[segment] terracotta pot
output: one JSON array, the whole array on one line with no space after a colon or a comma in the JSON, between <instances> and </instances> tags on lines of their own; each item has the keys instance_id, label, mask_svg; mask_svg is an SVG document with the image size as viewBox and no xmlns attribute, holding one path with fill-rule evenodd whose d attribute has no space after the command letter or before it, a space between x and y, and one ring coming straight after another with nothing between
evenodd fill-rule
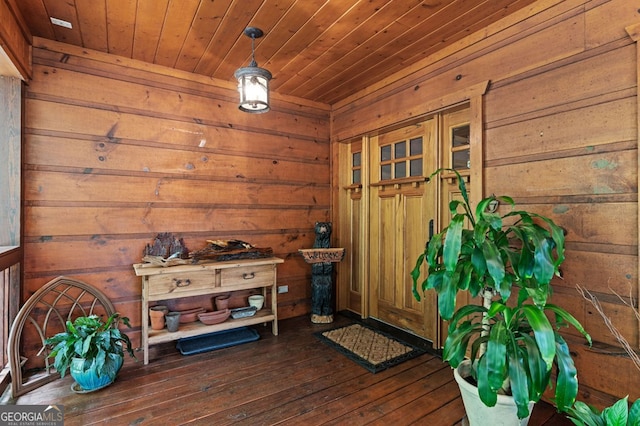
<instances>
[{"instance_id":1,"label":"terracotta pot","mask_svg":"<svg viewBox=\"0 0 640 426\"><path fill-rule=\"evenodd\" d=\"M151 321L151 328L155 330L160 330L164 328L165 320L165 313L162 307L153 307L149 309L149 314Z\"/></svg>"},{"instance_id":2,"label":"terracotta pot","mask_svg":"<svg viewBox=\"0 0 640 426\"><path fill-rule=\"evenodd\" d=\"M158 311L162 311L165 315L169 312L169 310L168 306L164 305L154 305L156 306L152 306L150 309Z\"/></svg>"},{"instance_id":3,"label":"terracotta pot","mask_svg":"<svg viewBox=\"0 0 640 426\"><path fill-rule=\"evenodd\" d=\"M197 320L197 314L204 312L205 312L205 308L192 308L192 309L180 311L180 318L179 322L182 323L188 323L193 322Z\"/></svg>"},{"instance_id":4,"label":"terracotta pot","mask_svg":"<svg viewBox=\"0 0 640 426\"><path fill-rule=\"evenodd\" d=\"M228 308L224 310L197 314L199 319L203 323L209 325L217 324L225 321L230 315L230 311Z\"/></svg>"},{"instance_id":5,"label":"terracotta pot","mask_svg":"<svg viewBox=\"0 0 640 426\"><path fill-rule=\"evenodd\" d=\"M216 310L222 311L228 308L229 303L230 295L220 295L222 296L217 296L215 299Z\"/></svg>"}]
</instances>

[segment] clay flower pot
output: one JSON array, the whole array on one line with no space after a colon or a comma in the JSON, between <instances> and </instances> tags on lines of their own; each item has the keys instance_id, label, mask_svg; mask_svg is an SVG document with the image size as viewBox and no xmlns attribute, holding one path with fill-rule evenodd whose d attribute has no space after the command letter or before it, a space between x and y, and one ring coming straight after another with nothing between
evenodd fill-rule
<instances>
[{"instance_id":1,"label":"clay flower pot","mask_svg":"<svg viewBox=\"0 0 640 426\"><path fill-rule=\"evenodd\" d=\"M165 322L165 312L166 306L154 306L149 309L149 314L151 321L151 328L154 330L160 330L164 328Z\"/></svg>"},{"instance_id":2,"label":"clay flower pot","mask_svg":"<svg viewBox=\"0 0 640 426\"><path fill-rule=\"evenodd\" d=\"M228 308L229 303L230 295L223 295L215 297L215 302L216 310L222 311Z\"/></svg>"},{"instance_id":3,"label":"clay flower pot","mask_svg":"<svg viewBox=\"0 0 640 426\"><path fill-rule=\"evenodd\" d=\"M201 322L207 325L211 325L218 324L225 321L230 315L230 309L225 309L225 310L203 313L198 314L198 317Z\"/></svg>"},{"instance_id":4,"label":"clay flower pot","mask_svg":"<svg viewBox=\"0 0 640 426\"><path fill-rule=\"evenodd\" d=\"M197 320L197 314L204 312L205 312L205 308L193 308L187 310L179 311L180 315L179 323L188 323L193 322Z\"/></svg>"}]
</instances>

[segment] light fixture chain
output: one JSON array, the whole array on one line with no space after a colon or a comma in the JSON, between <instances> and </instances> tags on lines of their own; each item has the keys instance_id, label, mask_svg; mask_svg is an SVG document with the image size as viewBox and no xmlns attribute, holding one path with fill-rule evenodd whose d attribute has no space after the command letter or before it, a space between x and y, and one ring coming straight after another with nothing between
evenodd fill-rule
<instances>
[{"instance_id":1,"label":"light fixture chain","mask_svg":"<svg viewBox=\"0 0 640 426\"><path fill-rule=\"evenodd\" d=\"M257 65L257 63L255 59L255 35L252 34L251 38L252 42L252 60L249 66L256 67Z\"/></svg>"}]
</instances>

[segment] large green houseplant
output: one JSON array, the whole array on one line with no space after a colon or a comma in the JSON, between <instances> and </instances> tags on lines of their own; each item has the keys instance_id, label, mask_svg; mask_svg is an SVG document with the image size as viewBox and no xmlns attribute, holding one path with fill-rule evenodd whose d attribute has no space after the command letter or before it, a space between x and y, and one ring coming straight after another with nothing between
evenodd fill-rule
<instances>
[{"instance_id":1,"label":"large green houseplant","mask_svg":"<svg viewBox=\"0 0 640 426\"><path fill-rule=\"evenodd\" d=\"M601 411L580 401L576 401L573 407L568 412L568 417L576 426L640 426L640 399L637 399L629 409L628 396L619 400L611 406L605 408Z\"/></svg>"},{"instance_id":2,"label":"large green houseplant","mask_svg":"<svg viewBox=\"0 0 640 426\"><path fill-rule=\"evenodd\" d=\"M129 319L114 312L105 322L98 315L83 316L76 318L73 322L67 321L65 331L57 334L44 341L52 349L48 356L54 358L54 368L64 377L67 369L83 391L91 391L108 385L113 382L123 363L125 351L135 359L135 355L129 337L117 328L120 321L130 327Z\"/></svg>"},{"instance_id":3,"label":"large green houseplant","mask_svg":"<svg viewBox=\"0 0 640 426\"><path fill-rule=\"evenodd\" d=\"M555 403L560 411L566 411L575 402L578 386L577 373L566 342L556 329L561 326L571 324L591 343L591 339L577 320L561 307L548 303L552 290L550 283L564 259L564 231L550 219L534 213L514 209L515 204L512 198L491 196L480 201L474 212L470 205L464 181L454 169L438 169L431 177L445 170L456 173L462 199L450 202L451 221L442 231L432 237L419 257L412 273L414 296L420 301L420 291L433 290L438 293L438 306L441 317L449 322L448 333L443 350L443 358L454 368L458 367L468 354L471 362L471 375L477 384L477 391L483 403L490 407L495 406L499 393L511 394L517 406L517 418L526 418L529 414L529 401L537 402L552 380L552 368L556 364ZM459 292L469 292L472 297L481 296L484 303L464 305L455 311L456 297ZM502 215L488 211L495 201L510 206L512 210ZM428 266L426 278L420 283L423 262Z\"/></svg>"},{"instance_id":4,"label":"large green houseplant","mask_svg":"<svg viewBox=\"0 0 640 426\"><path fill-rule=\"evenodd\" d=\"M628 395L618 400L613 404L600 410L581 401L576 401L573 407L566 412L568 417L576 426L640 426L640 397L629 407ZM596 312L602 317L605 326L609 329L616 340L627 353L633 365L640 371L640 357L635 351L632 346L618 329L614 325L605 312L599 300L587 290L577 285L578 292L582 295L584 299L591 303ZM629 303L623 302L634 310L635 317L640 321L640 311Z\"/></svg>"}]
</instances>

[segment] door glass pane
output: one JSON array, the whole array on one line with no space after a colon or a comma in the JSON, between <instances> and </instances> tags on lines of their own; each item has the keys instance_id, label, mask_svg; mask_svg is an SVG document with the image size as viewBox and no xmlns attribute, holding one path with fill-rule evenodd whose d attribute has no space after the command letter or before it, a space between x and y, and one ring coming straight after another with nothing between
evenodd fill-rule
<instances>
[{"instance_id":1,"label":"door glass pane","mask_svg":"<svg viewBox=\"0 0 640 426\"><path fill-rule=\"evenodd\" d=\"M413 156L422 154L423 147L422 146L422 137L417 137L419 138L414 138L410 140L410 156Z\"/></svg>"},{"instance_id":2,"label":"door glass pane","mask_svg":"<svg viewBox=\"0 0 640 426\"><path fill-rule=\"evenodd\" d=\"M468 124L463 126L452 128L452 146L457 147L467 145L469 145L470 126Z\"/></svg>"},{"instance_id":3,"label":"door glass pane","mask_svg":"<svg viewBox=\"0 0 640 426\"><path fill-rule=\"evenodd\" d=\"M410 176L422 176L423 174L423 170L422 166L423 164L422 159L414 159L410 161Z\"/></svg>"},{"instance_id":4,"label":"door glass pane","mask_svg":"<svg viewBox=\"0 0 640 426\"><path fill-rule=\"evenodd\" d=\"M361 153L359 152L355 153L353 153L352 158L352 167L359 167L361 164Z\"/></svg>"},{"instance_id":5,"label":"door glass pane","mask_svg":"<svg viewBox=\"0 0 640 426\"><path fill-rule=\"evenodd\" d=\"M380 152L381 161L387 161L391 160L391 145L381 146L381 154Z\"/></svg>"},{"instance_id":6,"label":"door glass pane","mask_svg":"<svg viewBox=\"0 0 640 426\"><path fill-rule=\"evenodd\" d=\"M391 173L391 165L389 164L385 165L382 165L380 169L381 180L388 180L392 178Z\"/></svg>"},{"instance_id":7,"label":"door glass pane","mask_svg":"<svg viewBox=\"0 0 640 426\"><path fill-rule=\"evenodd\" d=\"M401 178L406 177L406 162L398 162L400 163L395 163L395 178Z\"/></svg>"},{"instance_id":8,"label":"door glass pane","mask_svg":"<svg viewBox=\"0 0 640 426\"><path fill-rule=\"evenodd\" d=\"M353 179L352 183L360 183L361 181L361 173L360 169L355 169L357 170L353 170L353 175L352 179Z\"/></svg>"},{"instance_id":9,"label":"door glass pane","mask_svg":"<svg viewBox=\"0 0 640 426\"><path fill-rule=\"evenodd\" d=\"M463 151L453 152L453 169L470 169L470 153L467 149Z\"/></svg>"}]
</instances>

